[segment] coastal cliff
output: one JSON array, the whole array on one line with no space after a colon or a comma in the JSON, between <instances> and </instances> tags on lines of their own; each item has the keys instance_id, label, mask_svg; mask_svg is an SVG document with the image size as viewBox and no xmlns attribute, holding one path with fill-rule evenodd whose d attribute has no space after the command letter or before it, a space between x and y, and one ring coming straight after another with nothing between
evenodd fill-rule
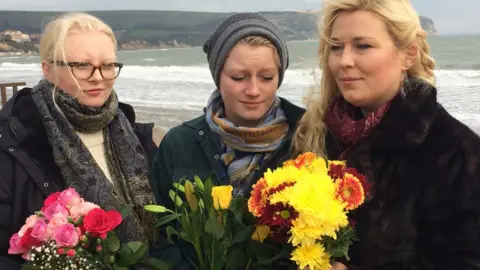
<instances>
[{"instance_id":1,"label":"coastal cliff","mask_svg":"<svg viewBox=\"0 0 480 270\"><path fill-rule=\"evenodd\" d=\"M119 44L119 48L123 50L142 50L156 48L181 48L197 46L201 46L218 24L232 13L215 13L171 11L93 11L89 13L100 18L112 27ZM318 14L314 10L304 12L261 12L265 17L279 26L288 41L316 40L318 33L317 26ZM39 34L47 23L61 13L55 12L0 11L0 32L6 29L14 29L29 34ZM421 17L422 27L430 34L436 34L434 23L430 18ZM8 46L0 46L0 50Z\"/></svg>"}]
</instances>

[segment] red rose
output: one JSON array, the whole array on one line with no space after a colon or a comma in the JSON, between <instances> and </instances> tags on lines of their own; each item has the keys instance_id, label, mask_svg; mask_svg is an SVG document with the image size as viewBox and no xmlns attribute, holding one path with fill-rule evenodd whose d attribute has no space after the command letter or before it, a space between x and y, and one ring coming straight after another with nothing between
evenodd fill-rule
<instances>
[{"instance_id":1,"label":"red rose","mask_svg":"<svg viewBox=\"0 0 480 270\"><path fill-rule=\"evenodd\" d=\"M91 233L102 235L104 235L109 232L116 228L122 221L122 216L118 211L114 210L110 210L106 212L102 209L99 208L95 208L88 213L83 220L83 224L85 228L85 230Z\"/></svg>"},{"instance_id":2,"label":"red rose","mask_svg":"<svg viewBox=\"0 0 480 270\"><path fill-rule=\"evenodd\" d=\"M31 249L29 248L40 246L42 243L31 235L33 228L29 228L25 233L22 238L20 238L18 245L26 249Z\"/></svg>"},{"instance_id":3,"label":"red rose","mask_svg":"<svg viewBox=\"0 0 480 270\"><path fill-rule=\"evenodd\" d=\"M49 206L57 201L61 193L62 192L56 192L51 194L45 199L44 204L44 205L41 209L42 212Z\"/></svg>"}]
</instances>

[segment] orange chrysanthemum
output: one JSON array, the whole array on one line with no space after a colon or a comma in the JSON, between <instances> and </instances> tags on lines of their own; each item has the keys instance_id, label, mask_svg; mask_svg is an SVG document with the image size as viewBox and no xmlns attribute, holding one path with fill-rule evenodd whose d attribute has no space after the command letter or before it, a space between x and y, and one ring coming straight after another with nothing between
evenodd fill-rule
<instances>
[{"instance_id":1,"label":"orange chrysanthemum","mask_svg":"<svg viewBox=\"0 0 480 270\"><path fill-rule=\"evenodd\" d=\"M337 198L348 204L345 209L349 210L353 210L357 208L364 202L365 198L364 190L362 184L358 178L350 174L346 173L342 178L337 180L336 185L337 183L336 194Z\"/></svg>"},{"instance_id":2,"label":"orange chrysanthemum","mask_svg":"<svg viewBox=\"0 0 480 270\"><path fill-rule=\"evenodd\" d=\"M264 178L261 178L257 183L253 185L253 190L251 191L251 195L248 201L248 206L249 210L254 216L258 217L262 216L265 208L266 207L268 192L267 188L267 184Z\"/></svg>"},{"instance_id":3,"label":"orange chrysanthemum","mask_svg":"<svg viewBox=\"0 0 480 270\"><path fill-rule=\"evenodd\" d=\"M303 166L307 166L311 164L318 156L312 152L307 152L298 156L297 158L293 160L289 160L284 163L284 166L294 166L298 168L302 168Z\"/></svg>"}]
</instances>

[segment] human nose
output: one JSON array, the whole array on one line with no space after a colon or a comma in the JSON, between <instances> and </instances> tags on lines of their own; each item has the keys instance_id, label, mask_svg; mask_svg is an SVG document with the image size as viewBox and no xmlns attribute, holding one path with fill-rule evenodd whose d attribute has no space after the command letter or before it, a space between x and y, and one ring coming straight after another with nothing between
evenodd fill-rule
<instances>
[{"instance_id":1,"label":"human nose","mask_svg":"<svg viewBox=\"0 0 480 270\"><path fill-rule=\"evenodd\" d=\"M258 80L256 77L252 77L249 83L248 87L247 87L245 92L247 96L254 97L255 97L259 96L261 92L260 89Z\"/></svg>"},{"instance_id":2,"label":"human nose","mask_svg":"<svg viewBox=\"0 0 480 270\"><path fill-rule=\"evenodd\" d=\"M353 67L355 63L354 58L354 54L351 49L352 48L345 47L342 51L340 57L340 66L344 68Z\"/></svg>"}]
</instances>

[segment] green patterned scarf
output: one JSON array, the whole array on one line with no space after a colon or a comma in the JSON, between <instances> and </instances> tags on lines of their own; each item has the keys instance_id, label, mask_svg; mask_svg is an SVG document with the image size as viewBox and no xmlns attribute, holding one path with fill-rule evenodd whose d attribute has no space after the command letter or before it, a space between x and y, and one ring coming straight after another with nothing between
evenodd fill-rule
<instances>
[{"instance_id":1,"label":"green patterned scarf","mask_svg":"<svg viewBox=\"0 0 480 270\"><path fill-rule=\"evenodd\" d=\"M119 210L125 204L134 204L134 210L121 226L117 228L117 233L122 241L136 241L155 240L155 235L153 227L154 217L143 211L143 205L153 203L154 199L148 180L148 165L145 153L131 125L124 114L118 107L118 100L114 91L102 108L93 108L84 106L71 96L58 89L54 99L52 93L54 86L46 80L42 80L32 90L33 99L42 117L45 130L52 149L55 162L60 171L66 186L75 188L80 195L86 200L97 204L106 210L113 209ZM105 141L106 158L112 177L112 182L109 181L95 160L78 135L76 131L84 133L97 132L103 130Z\"/></svg>"}]
</instances>

